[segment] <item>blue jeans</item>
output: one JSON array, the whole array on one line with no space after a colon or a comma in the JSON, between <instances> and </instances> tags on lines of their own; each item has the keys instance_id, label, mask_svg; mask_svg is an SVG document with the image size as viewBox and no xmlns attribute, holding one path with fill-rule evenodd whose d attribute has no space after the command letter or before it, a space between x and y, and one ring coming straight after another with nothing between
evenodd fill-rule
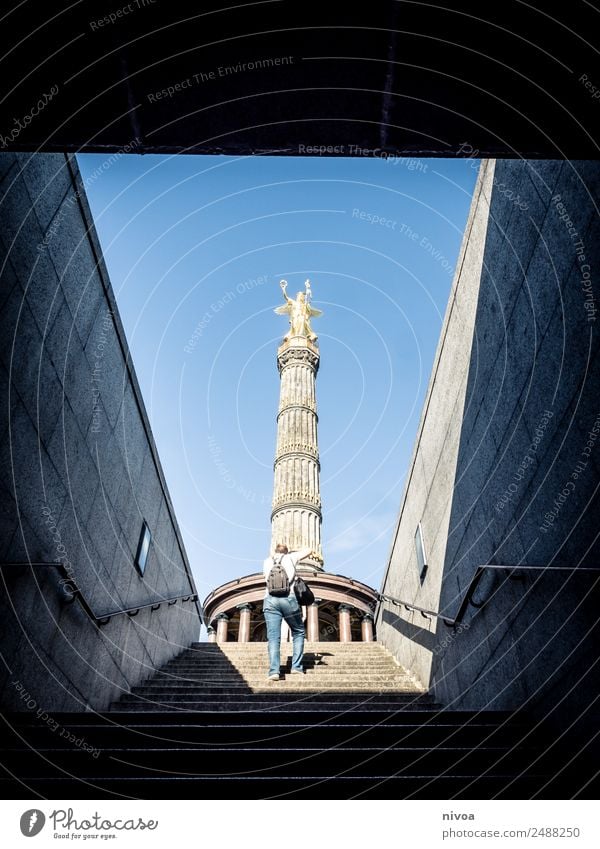
<instances>
[{"instance_id":1,"label":"blue jeans","mask_svg":"<svg viewBox=\"0 0 600 849\"><path fill-rule=\"evenodd\" d=\"M293 590L288 597L267 596L263 603L263 612L267 628L268 649L269 657L269 675L280 674L280 647L282 618L289 625L293 640L292 669L303 671L302 665L305 633L301 610Z\"/></svg>"}]
</instances>

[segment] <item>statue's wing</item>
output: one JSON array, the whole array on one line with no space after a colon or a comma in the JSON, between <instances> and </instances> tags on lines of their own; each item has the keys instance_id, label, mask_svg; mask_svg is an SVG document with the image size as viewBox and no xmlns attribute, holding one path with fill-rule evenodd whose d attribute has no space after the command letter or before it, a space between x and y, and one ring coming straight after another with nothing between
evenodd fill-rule
<instances>
[{"instance_id":1,"label":"statue's wing","mask_svg":"<svg viewBox=\"0 0 600 849\"><path fill-rule=\"evenodd\" d=\"M289 307L286 303L274 309L274 312L279 315L284 315L288 313L289 311Z\"/></svg>"},{"instance_id":2,"label":"statue's wing","mask_svg":"<svg viewBox=\"0 0 600 849\"><path fill-rule=\"evenodd\" d=\"M311 305L310 310L310 315L314 317L319 317L323 315L323 313L321 310L314 308Z\"/></svg>"}]
</instances>

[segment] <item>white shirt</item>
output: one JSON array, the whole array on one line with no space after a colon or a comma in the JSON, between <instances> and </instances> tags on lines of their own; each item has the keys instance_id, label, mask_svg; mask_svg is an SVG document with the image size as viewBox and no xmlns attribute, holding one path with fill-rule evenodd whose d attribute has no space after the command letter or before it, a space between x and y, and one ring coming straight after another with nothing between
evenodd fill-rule
<instances>
[{"instance_id":1,"label":"white shirt","mask_svg":"<svg viewBox=\"0 0 600 849\"><path fill-rule=\"evenodd\" d=\"M281 565L287 574L290 585L290 591L292 590L296 575L296 564L310 554L312 550L311 548L307 548L297 551L293 551L283 555L281 559ZM263 574L265 578L265 582L268 582L268 576L274 564L272 556L264 559L263 568ZM268 597L268 589L264 597ZM276 553L275 557L280 557Z\"/></svg>"}]
</instances>

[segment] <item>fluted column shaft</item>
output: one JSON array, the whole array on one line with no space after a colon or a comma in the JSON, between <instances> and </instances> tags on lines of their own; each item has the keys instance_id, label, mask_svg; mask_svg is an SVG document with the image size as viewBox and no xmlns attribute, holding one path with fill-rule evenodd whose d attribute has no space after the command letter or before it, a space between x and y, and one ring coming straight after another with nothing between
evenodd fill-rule
<instances>
[{"instance_id":1,"label":"fluted column shaft","mask_svg":"<svg viewBox=\"0 0 600 849\"><path fill-rule=\"evenodd\" d=\"M279 542L287 544L290 550L307 547L321 554L321 525L320 470L318 444L315 382L319 364L319 348L306 337L293 337L279 347L277 360L280 374L280 399L277 425L277 443L274 470L274 484L272 522L272 549Z\"/></svg>"}]
</instances>

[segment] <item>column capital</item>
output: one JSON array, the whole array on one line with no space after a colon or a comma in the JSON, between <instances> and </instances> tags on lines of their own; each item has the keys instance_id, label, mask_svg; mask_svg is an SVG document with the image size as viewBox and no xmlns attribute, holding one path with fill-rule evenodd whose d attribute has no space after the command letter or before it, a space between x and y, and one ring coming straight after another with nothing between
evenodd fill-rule
<instances>
[{"instance_id":1,"label":"column capital","mask_svg":"<svg viewBox=\"0 0 600 849\"><path fill-rule=\"evenodd\" d=\"M279 347L277 355L277 362L280 373L286 366L300 364L306 364L311 366L316 374L319 366L320 356L318 347L308 343L305 337L297 337L293 344L285 343Z\"/></svg>"},{"instance_id":2,"label":"column capital","mask_svg":"<svg viewBox=\"0 0 600 849\"><path fill-rule=\"evenodd\" d=\"M367 612L362 614L362 621L374 621L374 616L371 612Z\"/></svg>"},{"instance_id":3,"label":"column capital","mask_svg":"<svg viewBox=\"0 0 600 849\"><path fill-rule=\"evenodd\" d=\"M344 613L348 612L349 613L351 611L352 607L350 604L346 603L340 603L338 606L338 610L340 613Z\"/></svg>"},{"instance_id":4,"label":"column capital","mask_svg":"<svg viewBox=\"0 0 600 849\"><path fill-rule=\"evenodd\" d=\"M223 612L217 615L216 620L218 621L229 621L230 617L227 613Z\"/></svg>"},{"instance_id":5,"label":"column capital","mask_svg":"<svg viewBox=\"0 0 600 849\"><path fill-rule=\"evenodd\" d=\"M246 610L250 610L250 611L254 610L255 606L255 605L250 602L244 602L236 605L236 609L241 610L239 611Z\"/></svg>"}]
</instances>

